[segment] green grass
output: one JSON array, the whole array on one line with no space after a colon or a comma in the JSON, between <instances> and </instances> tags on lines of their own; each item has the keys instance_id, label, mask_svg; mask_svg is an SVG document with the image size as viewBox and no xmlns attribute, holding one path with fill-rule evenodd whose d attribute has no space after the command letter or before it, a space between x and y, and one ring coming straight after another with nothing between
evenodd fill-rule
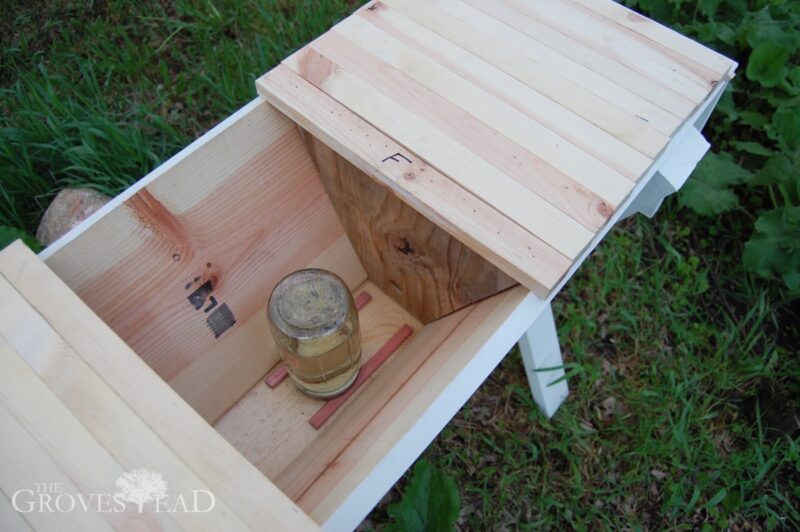
<instances>
[{"instance_id":1,"label":"green grass","mask_svg":"<svg viewBox=\"0 0 800 532\"><path fill-rule=\"evenodd\" d=\"M656 529L704 523L800 526L797 504L800 496L800 444L797 421L798 355L777 344L781 316L765 290L729 297L726 274L744 275L710 263L720 258L708 254L676 212L667 207L655 222L636 220L616 229L554 303L564 354L573 373L570 398L552 421L537 412L529 395L519 354L513 352L432 446L425 457L455 475L473 513L465 517L466 528L509 527L525 522L532 528L616 529L626 526Z\"/></svg>"},{"instance_id":2,"label":"green grass","mask_svg":"<svg viewBox=\"0 0 800 532\"><path fill-rule=\"evenodd\" d=\"M571 397L552 421L542 417L532 403L518 352L513 351L426 452L425 457L457 479L462 501L461 528L478 530L511 528L556 529L751 527L800 528L800 359L800 304L787 296L780 283L755 278L741 267L742 246L753 227L749 207L765 199L754 192L744 207L718 217L702 218L668 200L654 221L638 217L615 229L554 302L561 341L570 374ZM114 195L255 96L253 80L294 49L329 27L359 3L340 0L243 2L210 0L168 2L20 3L7 9L0 25L2 45L0 71L0 223L32 233L51 197L63 186L82 185ZM726 140L732 131L718 115L709 127L714 145ZM375 510L365 525L380 528L388 519L384 504ZM396 499L404 481L386 499ZM730 97L722 105L736 106Z\"/></svg>"}]
</instances>

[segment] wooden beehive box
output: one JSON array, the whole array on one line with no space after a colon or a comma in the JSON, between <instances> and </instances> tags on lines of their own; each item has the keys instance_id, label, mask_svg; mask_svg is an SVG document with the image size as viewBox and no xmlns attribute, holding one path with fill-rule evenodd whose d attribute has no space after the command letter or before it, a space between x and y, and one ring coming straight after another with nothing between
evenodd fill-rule
<instances>
[{"instance_id":1,"label":"wooden beehive box","mask_svg":"<svg viewBox=\"0 0 800 532\"><path fill-rule=\"evenodd\" d=\"M39 378L54 395L49 404L71 414L89 432L127 468L138 458L121 436L107 441L92 405L102 403L122 434L138 418L148 426L129 436L163 442L251 528L305 528L315 522L337 530L355 525L446 423L530 324L528 317L546 303L654 171L672 139L711 107L735 68L733 62L608 0L466 1L384 0L370 3L258 81L261 95L138 183L40 255L45 265L18 245L1 253L3 363L35 384ZM330 269L342 277L355 293L367 291L373 299L360 313L366 360L404 325L414 333L318 431L307 422L321 404L298 393L288 382L270 390L262 380L279 359L266 327L265 306L270 290L287 273L308 266ZM66 358L53 345L68 344L75 353ZM79 393L99 377L106 386Z\"/></svg>"}]
</instances>

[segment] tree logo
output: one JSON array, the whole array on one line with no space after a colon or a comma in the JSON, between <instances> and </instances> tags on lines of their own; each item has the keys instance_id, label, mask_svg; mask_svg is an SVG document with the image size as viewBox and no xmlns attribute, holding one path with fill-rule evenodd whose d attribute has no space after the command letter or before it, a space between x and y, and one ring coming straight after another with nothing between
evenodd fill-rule
<instances>
[{"instance_id":1,"label":"tree logo","mask_svg":"<svg viewBox=\"0 0 800 532\"><path fill-rule=\"evenodd\" d=\"M143 512L144 505L149 502L153 502L157 504L159 499L167 496L168 485L160 473L146 469L141 468L139 469L133 469L125 473L116 480L115 484L118 490L116 495L121 500L137 504L139 512Z\"/></svg>"},{"instance_id":2,"label":"tree logo","mask_svg":"<svg viewBox=\"0 0 800 532\"><path fill-rule=\"evenodd\" d=\"M168 495L168 486L161 473L143 468L136 468L123 473L115 482L116 492L71 493L64 491L63 482L35 482L32 489L20 489L13 493L11 499L12 507L21 514L36 512L46 513L66 513L77 511L103 513L122 513L133 511L128 503L134 503L138 508L138 512L167 513L209 513L215 508L216 498L212 492L206 489L190 489ZM150 506L144 510L148 502Z\"/></svg>"}]
</instances>

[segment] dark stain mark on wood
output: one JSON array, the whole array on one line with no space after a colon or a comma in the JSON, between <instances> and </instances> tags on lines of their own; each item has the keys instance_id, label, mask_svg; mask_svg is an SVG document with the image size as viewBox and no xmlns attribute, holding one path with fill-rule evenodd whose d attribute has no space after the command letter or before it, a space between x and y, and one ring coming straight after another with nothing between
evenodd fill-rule
<instances>
[{"instance_id":1,"label":"dark stain mark on wood","mask_svg":"<svg viewBox=\"0 0 800 532\"><path fill-rule=\"evenodd\" d=\"M215 338L219 338L222 334L236 323L235 317L227 304L222 304L207 317L207 324L214 334Z\"/></svg>"},{"instance_id":2,"label":"dark stain mark on wood","mask_svg":"<svg viewBox=\"0 0 800 532\"><path fill-rule=\"evenodd\" d=\"M204 312L207 313L216 307L218 303L215 297L210 295L209 299L210 301L210 305L204 309Z\"/></svg>"},{"instance_id":3,"label":"dark stain mark on wood","mask_svg":"<svg viewBox=\"0 0 800 532\"><path fill-rule=\"evenodd\" d=\"M403 237L400 241L401 246L396 246L397 251L401 253L406 256L414 253L415 251L410 245L408 239Z\"/></svg>"},{"instance_id":4,"label":"dark stain mark on wood","mask_svg":"<svg viewBox=\"0 0 800 532\"><path fill-rule=\"evenodd\" d=\"M206 300L212 291L214 289L210 280L204 283L188 296L187 298L190 304L197 310L201 309L205 303Z\"/></svg>"}]
</instances>

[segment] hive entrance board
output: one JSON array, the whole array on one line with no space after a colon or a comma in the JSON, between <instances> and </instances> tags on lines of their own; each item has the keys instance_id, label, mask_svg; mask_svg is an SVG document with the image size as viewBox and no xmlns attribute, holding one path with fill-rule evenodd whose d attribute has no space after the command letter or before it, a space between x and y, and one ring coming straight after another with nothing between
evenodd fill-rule
<instances>
[{"instance_id":1,"label":"hive entrance board","mask_svg":"<svg viewBox=\"0 0 800 532\"><path fill-rule=\"evenodd\" d=\"M463 244L510 277L543 297L548 296L700 104L707 100L716 84L731 77L736 63L609 0L382 0L369 3L258 80L259 93L314 137L308 144L323 144ZM338 188L332 200L372 280L376 278L357 243L364 224L352 218L347 196ZM508 280L499 272L488 291L501 290ZM445 292L458 285L451 278L443 281ZM391 282L378 285L391 295ZM323 182L326 173L317 161Z\"/></svg>"}]
</instances>

